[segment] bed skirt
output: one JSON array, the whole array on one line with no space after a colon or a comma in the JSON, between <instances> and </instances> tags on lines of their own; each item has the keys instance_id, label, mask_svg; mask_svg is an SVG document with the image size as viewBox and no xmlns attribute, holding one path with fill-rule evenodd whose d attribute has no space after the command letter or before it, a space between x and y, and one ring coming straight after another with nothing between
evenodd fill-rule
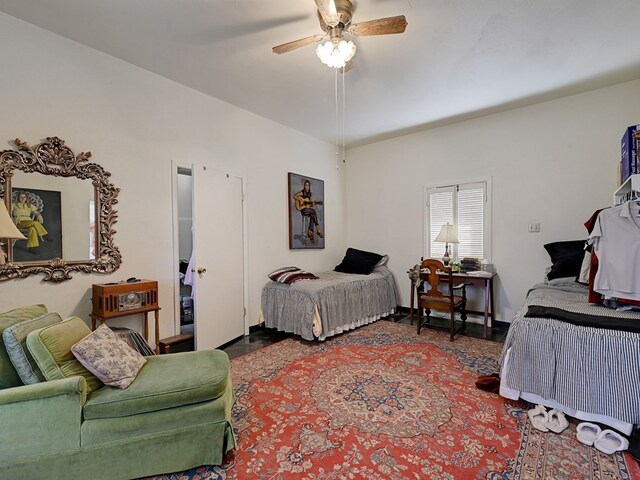
<instances>
[{"instance_id":1,"label":"bed skirt","mask_svg":"<svg viewBox=\"0 0 640 480\"><path fill-rule=\"evenodd\" d=\"M263 288L261 319L267 327L296 334L307 340L323 340L329 337L373 322L383 317L394 313L397 306L397 292L394 277L387 267L378 267L369 275L358 275L335 272L323 272L318 274L319 280L303 280L291 285L270 282Z\"/></svg>"}]
</instances>

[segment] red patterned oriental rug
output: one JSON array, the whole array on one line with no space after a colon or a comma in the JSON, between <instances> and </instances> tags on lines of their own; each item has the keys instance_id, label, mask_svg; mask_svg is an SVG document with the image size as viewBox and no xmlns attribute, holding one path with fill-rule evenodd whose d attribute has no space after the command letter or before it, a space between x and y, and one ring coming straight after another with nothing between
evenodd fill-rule
<instances>
[{"instance_id":1,"label":"red patterned oriental rug","mask_svg":"<svg viewBox=\"0 0 640 480\"><path fill-rule=\"evenodd\" d=\"M427 330L416 336L413 326L381 321L319 343L288 339L232 361L232 376L238 398L233 411L239 449L228 454L223 465L203 467L154 479L241 479L497 479L557 480L568 479L640 479L640 469L632 457L619 453L609 457L575 440L575 423L561 434L543 433L529 427L524 403L509 401L474 387L477 376L498 371L497 361L502 344L460 336L452 344L445 333Z\"/></svg>"}]
</instances>

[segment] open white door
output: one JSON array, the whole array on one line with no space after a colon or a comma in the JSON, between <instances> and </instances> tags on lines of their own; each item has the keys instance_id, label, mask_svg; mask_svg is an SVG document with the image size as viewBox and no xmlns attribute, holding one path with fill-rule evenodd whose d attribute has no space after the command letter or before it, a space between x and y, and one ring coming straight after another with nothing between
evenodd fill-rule
<instances>
[{"instance_id":1,"label":"open white door","mask_svg":"<svg viewBox=\"0 0 640 480\"><path fill-rule=\"evenodd\" d=\"M193 169L193 238L195 291L194 298L195 332L196 350L216 348L244 334L244 319L245 315L244 294L243 184L241 178L201 165L195 165Z\"/></svg>"}]
</instances>

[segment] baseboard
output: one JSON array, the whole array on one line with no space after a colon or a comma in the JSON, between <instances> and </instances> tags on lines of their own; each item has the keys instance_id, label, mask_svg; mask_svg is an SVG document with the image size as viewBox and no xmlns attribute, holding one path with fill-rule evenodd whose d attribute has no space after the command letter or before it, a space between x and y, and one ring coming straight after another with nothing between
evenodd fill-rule
<instances>
[{"instance_id":1,"label":"baseboard","mask_svg":"<svg viewBox=\"0 0 640 480\"><path fill-rule=\"evenodd\" d=\"M261 323L256 325L249 326L249 334L254 333L258 331L265 330L266 328L264 322Z\"/></svg>"},{"instance_id":2,"label":"baseboard","mask_svg":"<svg viewBox=\"0 0 640 480\"><path fill-rule=\"evenodd\" d=\"M510 328L511 322L499 321L495 320L497 321L494 321L494 326L501 329L506 331Z\"/></svg>"}]
</instances>

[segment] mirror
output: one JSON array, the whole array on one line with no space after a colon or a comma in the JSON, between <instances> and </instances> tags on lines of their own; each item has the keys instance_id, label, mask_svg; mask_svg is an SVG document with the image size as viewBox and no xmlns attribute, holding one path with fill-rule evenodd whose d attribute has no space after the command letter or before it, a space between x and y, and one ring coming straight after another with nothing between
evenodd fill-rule
<instances>
[{"instance_id":1,"label":"mirror","mask_svg":"<svg viewBox=\"0 0 640 480\"><path fill-rule=\"evenodd\" d=\"M118 269L121 262L120 252L113 243L114 225L118 214L113 209L119 191L109 180L110 174L97 164L88 162L91 152L81 153L76 156L59 137L48 137L46 141L32 147L16 138L15 143L18 149L0 151L0 192L11 218L26 239L12 240L3 240L7 262L0 265L0 281L43 273L45 281L58 282L70 279L72 271L81 271L87 273L110 273Z\"/></svg>"}]
</instances>

